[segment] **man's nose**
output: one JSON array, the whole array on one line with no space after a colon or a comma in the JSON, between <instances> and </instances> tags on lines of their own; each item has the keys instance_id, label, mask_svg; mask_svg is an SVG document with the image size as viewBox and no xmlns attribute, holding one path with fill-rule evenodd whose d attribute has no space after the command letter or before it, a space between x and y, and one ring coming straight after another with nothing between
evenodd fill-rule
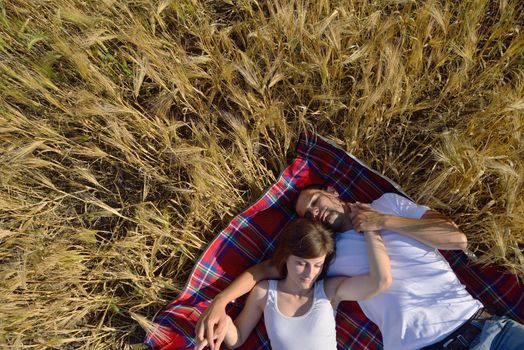
<instances>
[{"instance_id":1,"label":"man's nose","mask_svg":"<svg viewBox=\"0 0 524 350\"><path fill-rule=\"evenodd\" d=\"M313 219L317 219L317 216L319 212L319 209L315 207L310 207L308 210L309 213L311 218Z\"/></svg>"}]
</instances>

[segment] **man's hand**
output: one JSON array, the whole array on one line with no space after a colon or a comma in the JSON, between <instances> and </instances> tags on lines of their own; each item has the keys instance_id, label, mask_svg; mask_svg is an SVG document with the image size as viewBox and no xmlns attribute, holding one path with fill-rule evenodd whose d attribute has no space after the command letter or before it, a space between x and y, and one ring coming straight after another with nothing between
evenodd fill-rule
<instances>
[{"instance_id":1,"label":"man's hand","mask_svg":"<svg viewBox=\"0 0 524 350\"><path fill-rule=\"evenodd\" d=\"M207 344L213 350L219 350L227 331L227 325L228 317L225 311L225 305L215 298L211 303L207 309L203 312L198 321L196 326L197 344L196 350L202 350Z\"/></svg>"},{"instance_id":2,"label":"man's hand","mask_svg":"<svg viewBox=\"0 0 524 350\"><path fill-rule=\"evenodd\" d=\"M349 204L351 210L350 214L350 218L352 222L354 229L359 232L378 231L384 229L385 217L387 215L378 212L369 205L358 202L353 204Z\"/></svg>"}]
</instances>

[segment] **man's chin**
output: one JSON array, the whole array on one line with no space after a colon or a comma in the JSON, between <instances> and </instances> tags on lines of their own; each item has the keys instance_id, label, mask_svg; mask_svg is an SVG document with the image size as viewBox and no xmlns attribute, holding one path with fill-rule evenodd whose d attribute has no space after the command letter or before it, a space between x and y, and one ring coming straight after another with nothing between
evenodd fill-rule
<instances>
[{"instance_id":1,"label":"man's chin","mask_svg":"<svg viewBox=\"0 0 524 350\"><path fill-rule=\"evenodd\" d=\"M341 229L342 225L342 218L339 216L329 216L323 224L330 229L336 232L337 232Z\"/></svg>"}]
</instances>

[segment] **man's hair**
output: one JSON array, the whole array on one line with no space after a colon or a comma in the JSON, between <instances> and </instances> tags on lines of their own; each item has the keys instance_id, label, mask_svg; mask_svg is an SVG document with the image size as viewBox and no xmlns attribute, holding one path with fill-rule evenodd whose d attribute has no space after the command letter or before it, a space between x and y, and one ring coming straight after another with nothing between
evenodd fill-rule
<instances>
[{"instance_id":1,"label":"man's hair","mask_svg":"<svg viewBox=\"0 0 524 350\"><path fill-rule=\"evenodd\" d=\"M327 190L327 186L324 184L311 184L307 186L299 189L298 194L293 204L293 209L296 211L297 204L301 194L304 191L312 189L317 189L325 191Z\"/></svg>"},{"instance_id":2,"label":"man's hair","mask_svg":"<svg viewBox=\"0 0 524 350\"><path fill-rule=\"evenodd\" d=\"M277 247L271 259L272 264L277 267L278 271L283 277L287 276L287 272L286 263L289 256L292 255L306 259L318 258L326 253L326 257L321 274L319 278L324 277L326 269L334 253L335 245L333 234L327 229L320 224L304 218L301 218L291 222L286 226L281 235L278 242Z\"/></svg>"}]
</instances>

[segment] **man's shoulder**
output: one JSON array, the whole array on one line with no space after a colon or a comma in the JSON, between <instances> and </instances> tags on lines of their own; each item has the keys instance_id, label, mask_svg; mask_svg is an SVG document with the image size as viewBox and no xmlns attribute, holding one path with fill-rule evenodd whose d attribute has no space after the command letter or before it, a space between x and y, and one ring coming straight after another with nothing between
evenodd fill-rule
<instances>
[{"instance_id":1,"label":"man's shoulder","mask_svg":"<svg viewBox=\"0 0 524 350\"><path fill-rule=\"evenodd\" d=\"M383 194L378 198L376 199L371 203L384 203L382 202L390 203L399 200L410 200L405 197L397 193L391 192L387 192Z\"/></svg>"},{"instance_id":2,"label":"man's shoulder","mask_svg":"<svg viewBox=\"0 0 524 350\"><path fill-rule=\"evenodd\" d=\"M385 211L389 212L390 211L394 211L397 207L398 209L399 203L410 200L396 193L389 192L385 193L378 198L372 201L369 205L379 212Z\"/></svg>"},{"instance_id":3,"label":"man's shoulder","mask_svg":"<svg viewBox=\"0 0 524 350\"><path fill-rule=\"evenodd\" d=\"M374 209L383 214L388 214L396 216L415 218L420 218L427 210L431 209L425 205L421 205L415 202L403 195L396 193L386 193L371 203L371 205Z\"/></svg>"}]
</instances>

